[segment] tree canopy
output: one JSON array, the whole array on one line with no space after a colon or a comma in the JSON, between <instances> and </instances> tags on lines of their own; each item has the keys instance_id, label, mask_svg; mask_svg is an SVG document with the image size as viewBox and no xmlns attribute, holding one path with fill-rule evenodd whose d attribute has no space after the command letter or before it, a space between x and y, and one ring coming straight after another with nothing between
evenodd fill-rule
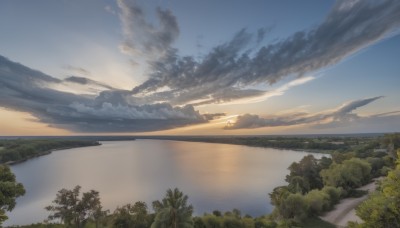
<instances>
[{"instance_id":1,"label":"tree canopy","mask_svg":"<svg viewBox=\"0 0 400 228\"><path fill-rule=\"evenodd\" d=\"M47 206L46 210L53 212L48 218L51 220L57 219L61 219L67 227L72 227L81 228L87 223L89 219L93 219L96 223L99 219L107 214L107 212L102 210L101 201L100 203L99 191L91 190L82 194L82 197L80 197L80 190L81 188L78 184L73 190L62 189L58 192L54 201L53 200L54 205Z\"/></svg>"},{"instance_id":2,"label":"tree canopy","mask_svg":"<svg viewBox=\"0 0 400 228\"><path fill-rule=\"evenodd\" d=\"M151 227L154 228L180 228L193 227L192 215L193 211L193 206L187 204L188 196L183 194L179 189L175 188L176 189L168 189L164 198L160 201L153 201L153 207L156 213L155 221L153 223Z\"/></svg>"},{"instance_id":3,"label":"tree canopy","mask_svg":"<svg viewBox=\"0 0 400 228\"><path fill-rule=\"evenodd\" d=\"M25 194L25 192L24 188L22 184L16 182L16 180L15 176L11 171L9 167L4 165L0 165L0 226L4 220L5 221L8 217L5 215L6 211L12 211L14 208L16 204L16 198Z\"/></svg>"}]
</instances>

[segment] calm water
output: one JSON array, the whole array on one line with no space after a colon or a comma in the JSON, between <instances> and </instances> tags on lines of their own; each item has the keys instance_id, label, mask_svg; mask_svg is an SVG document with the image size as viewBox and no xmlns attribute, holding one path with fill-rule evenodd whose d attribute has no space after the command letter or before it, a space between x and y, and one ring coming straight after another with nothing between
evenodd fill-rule
<instances>
[{"instance_id":1,"label":"calm water","mask_svg":"<svg viewBox=\"0 0 400 228\"><path fill-rule=\"evenodd\" d=\"M48 212L43 209L55 198L56 192L62 188L72 189L75 185L81 185L84 192L93 189L99 191L104 208L114 210L116 206L135 202L140 200L147 202L150 207L152 201L163 198L166 189L177 187L189 196L189 200L195 209L195 214L200 214L217 209L223 211L239 208L243 214L247 213L256 216L271 212L272 208L269 202L268 193L272 191L274 187L284 184L284 179L288 172L287 168L293 161L298 161L309 153L263 148L258 148L234 145L154 140L137 140L133 141L102 142L102 146L63 150L19 164L11 167L19 182L23 183L27 192L25 196L18 198L16 208L9 215L9 220L3 225L23 225L42 221L47 218ZM319 158L322 154L313 154Z\"/></svg>"}]
</instances>

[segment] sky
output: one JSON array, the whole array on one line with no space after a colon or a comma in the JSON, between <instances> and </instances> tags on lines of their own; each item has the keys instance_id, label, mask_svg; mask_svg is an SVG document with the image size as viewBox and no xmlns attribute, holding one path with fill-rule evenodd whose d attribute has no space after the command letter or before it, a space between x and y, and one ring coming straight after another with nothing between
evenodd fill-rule
<instances>
[{"instance_id":1,"label":"sky","mask_svg":"<svg viewBox=\"0 0 400 228\"><path fill-rule=\"evenodd\" d=\"M1 0L0 8L0 135L257 135L280 134L328 134L394 132L400 132L400 76L400 2L396 0L373 1L369 0L246 1L233 0L225 1L150 0L146 1L122 0L39 0L35 1Z\"/></svg>"}]
</instances>

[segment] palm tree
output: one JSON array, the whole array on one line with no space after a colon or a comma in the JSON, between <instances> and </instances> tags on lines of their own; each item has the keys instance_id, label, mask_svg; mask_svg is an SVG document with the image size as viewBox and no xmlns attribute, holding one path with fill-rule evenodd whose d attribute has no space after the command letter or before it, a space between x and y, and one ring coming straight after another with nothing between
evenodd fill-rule
<instances>
[{"instance_id":1,"label":"palm tree","mask_svg":"<svg viewBox=\"0 0 400 228\"><path fill-rule=\"evenodd\" d=\"M178 188L173 189L168 189L166 194L162 202L158 201L153 201L153 207L156 213L156 216L151 228L192 228L193 226L192 216L193 210L193 205L187 205L188 196L183 194Z\"/></svg>"}]
</instances>

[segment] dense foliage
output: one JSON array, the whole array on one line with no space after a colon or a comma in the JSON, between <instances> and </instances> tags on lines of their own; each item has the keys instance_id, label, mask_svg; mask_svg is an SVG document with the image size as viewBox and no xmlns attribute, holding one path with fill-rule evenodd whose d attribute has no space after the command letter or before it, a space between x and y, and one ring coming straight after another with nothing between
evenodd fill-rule
<instances>
[{"instance_id":1,"label":"dense foliage","mask_svg":"<svg viewBox=\"0 0 400 228\"><path fill-rule=\"evenodd\" d=\"M36 139L31 140L27 139L17 139L15 140L0 140L0 163L10 163L22 161L35 157L47 154L53 150L87 146L101 145L97 141L77 140L72 140L50 139L44 139L40 140Z\"/></svg>"},{"instance_id":2,"label":"dense foliage","mask_svg":"<svg viewBox=\"0 0 400 228\"><path fill-rule=\"evenodd\" d=\"M23 188L22 184L16 182L15 176L11 171L9 167L4 165L0 165L0 227L2 223L2 222L6 220L7 216L5 215L6 211L10 211L15 207L16 203L15 201L17 197L24 195L25 193L24 186Z\"/></svg>"},{"instance_id":3,"label":"dense foliage","mask_svg":"<svg viewBox=\"0 0 400 228\"><path fill-rule=\"evenodd\" d=\"M99 192L92 190L88 192L82 194L82 197L80 197L80 186L76 186L75 188L71 190L63 189L58 192L54 201L53 200L54 205L47 206L45 209L53 213L49 216L49 220L53 220L60 219L68 227L74 227L79 228L83 227L90 219L96 222L96 228L100 220L106 216L108 212L102 210L101 202L100 201Z\"/></svg>"},{"instance_id":4,"label":"dense foliage","mask_svg":"<svg viewBox=\"0 0 400 228\"><path fill-rule=\"evenodd\" d=\"M168 188L166 195L162 201L153 201L153 207L155 211L156 215L155 219L150 228L165 228L163 227L182 228L193 227L192 215L193 211L193 205L187 205L188 196L184 195L184 194L176 188L173 190Z\"/></svg>"},{"instance_id":5,"label":"dense foliage","mask_svg":"<svg viewBox=\"0 0 400 228\"><path fill-rule=\"evenodd\" d=\"M356 214L365 222L360 224L351 224L351 227L370 228L391 228L400 227L400 161L397 159L397 165L395 169L389 172L386 178L382 182L377 192L371 195L369 199L363 202L357 209ZM400 156L400 150L396 153Z\"/></svg>"}]
</instances>

